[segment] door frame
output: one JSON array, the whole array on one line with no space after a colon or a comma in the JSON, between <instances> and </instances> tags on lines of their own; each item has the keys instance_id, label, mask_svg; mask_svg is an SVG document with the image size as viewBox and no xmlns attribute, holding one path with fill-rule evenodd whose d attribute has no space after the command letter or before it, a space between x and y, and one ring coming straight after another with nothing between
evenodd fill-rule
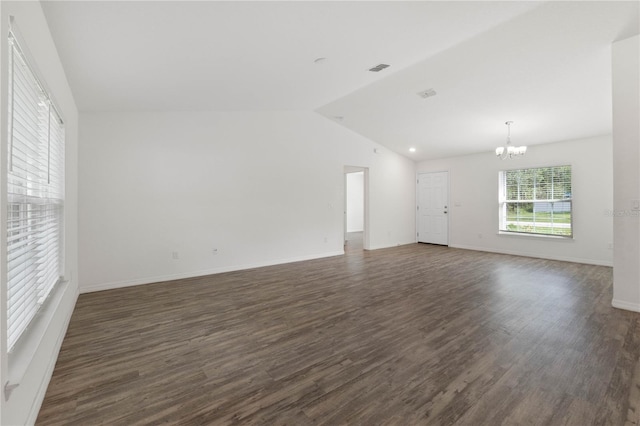
<instances>
[{"instance_id":1,"label":"door frame","mask_svg":"<svg viewBox=\"0 0 640 426\"><path fill-rule=\"evenodd\" d=\"M347 226L346 216L347 200L347 173L363 172L363 199L364 197L363 204L364 213L363 222L363 250L370 250L370 240L369 217L369 194L370 190L369 181L369 168L367 167L345 165L343 169L343 242L346 242Z\"/></svg>"},{"instance_id":2,"label":"door frame","mask_svg":"<svg viewBox=\"0 0 640 426\"><path fill-rule=\"evenodd\" d=\"M447 204L448 208L447 225L447 245L445 246L450 246L450 232L452 217L451 213L452 209L451 200L451 173L449 169L443 169L445 170L422 171L416 171L415 199L416 203L415 216L415 230L416 228L415 242L419 243L418 239L419 227L419 220L420 220L418 211L419 201L419 179L420 175L424 174L447 173Z\"/></svg>"}]
</instances>

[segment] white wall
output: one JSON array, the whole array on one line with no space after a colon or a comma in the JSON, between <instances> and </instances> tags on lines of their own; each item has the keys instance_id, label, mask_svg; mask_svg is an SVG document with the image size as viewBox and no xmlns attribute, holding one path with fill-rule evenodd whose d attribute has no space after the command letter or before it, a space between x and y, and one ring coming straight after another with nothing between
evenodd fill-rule
<instances>
[{"instance_id":1,"label":"white wall","mask_svg":"<svg viewBox=\"0 0 640 426\"><path fill-rule=\"evenodd\" d=\"M5 393L0 400L0 423L4 425L32 424L35 420L54 367L60 345L64 336L78 294L77 225L77 170L78 112L39 2L2 2L0 9L0 121L0 162L2 181L0 214L2 218L1 223L6 224L6 203L7 103L7 68L9 16L14 16L17 26L40 76L48 87L65 121L66 141L65 259L65 276L70 281L58 289L54 303L49 303L48 308L37 322L39 326L31 329L28 349L23 353L8 355L6 343L6 269L6 232L0 232L2 290L0 291L1 347L2 367L0 371L0 384L4 385L7 381L20 384L11 394L9 400L5 401Z\"/></svg>"},{"instance_id":2,"label":"white wall","mask_svg":"<svg viewBox=\"0 0 640 426\"><path fill-rule=\"evenodd\" d=\"M615 213L614 226L614 291L612 305L616 307L640 312L640 210L634 210L632 203L634 199L640 202L640 67L640 35L614 43L612 51L613 109L614 209Z\"/></svg>"},{"instance_id":3,"label":"white wall","mask_svg":"<svg viewBox=\"0 0 640 426\"><path fill-rule=\"evenodd\" d=\"M415 164L312 112L150 112L146 113L85 113L81 114L80 183L80 271L81 291L89 291L332 255L343 254L344 165L355 165L370 168L370 240L372 249L415 242L414 189ZM179 252L179 260L172 259L172 252Z\"/></svg>"},{"instance_id":4,"label":"white wall","mask_svg":"<svg viewBox=\"0 0 640 426\"><path fill-rule=\"evenodd\" d=\"M364 172L346 173L346 200L347 207L346 211L347 223L347 232L362 232L364 227Z\"/></svg>"},{"instance_id":5,"label":"white wall","mask_svg":"<svg viewBox=\"0 0 640 426\"><path fill-rule=\"evenodd\" d=\"M418 172L449 171L450 186L449 235L450 246L464 248L529 256L605 265L612 265L612 251L608 246L613 240L611 215L607 213L612 209L612 145L610 135L594 138L531 146L525 157L512 160L498 160L492 152L423 162L418 164ZM526 236L498 235L498 172L503 169L559 165L572 164L574 204L574 239L555 239Z\"/></svg>"}]
</instances>

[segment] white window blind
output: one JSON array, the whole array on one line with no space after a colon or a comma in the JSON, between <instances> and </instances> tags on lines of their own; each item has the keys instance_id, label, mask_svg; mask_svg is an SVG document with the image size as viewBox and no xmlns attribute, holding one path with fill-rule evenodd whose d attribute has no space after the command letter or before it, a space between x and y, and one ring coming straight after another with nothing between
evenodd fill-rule
<instances>
[{"instance_id":1,"label":"white window blind","mask_svg":"<svg viewBox=\"0 0 640 426\"><path fill-rule=\"evenodd\" d=\"M511 232L572 237L573 233L572 223L573 209L572 179L571 166L562 166L520 169L501 171L499 176L500 182L499 190L500 214L499 230L503 232Z\"/></svg>"},{"instance_id":2,"label":"white window blind","mask_svg":"<svg viewBox=\"0 0 640 426\"><path fill-rule=\"evenodd\" d=\"M8 350L12 349L35 316L54 286L61 281L63 272L64 162L64 125L49 96L29 65L13 32L9 36L8 132L7 221L7 305Z\"/></svg>"}]
</instances>

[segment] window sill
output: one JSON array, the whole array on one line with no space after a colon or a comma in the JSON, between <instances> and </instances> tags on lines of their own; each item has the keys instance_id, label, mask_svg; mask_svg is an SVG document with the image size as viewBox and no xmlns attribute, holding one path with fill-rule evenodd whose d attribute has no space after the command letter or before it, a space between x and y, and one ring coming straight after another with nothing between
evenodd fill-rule
<instances>
[{"instance_id":1,"label":"window sill","mask_svg":"<svg viewBox=\"0 0 640 426\"><path fill-rule=\"evenodd\" d=\"M42 307L25 332L19 339L14 347L8 355L8 376L6 381L10 384L19 384L22 380L37 352L56 311L57 311L61 301L69 286L69 281L62 281L54 288Z\"/></svg>"},{"instance_id":2,"label":"window sill","mask_svg":"<svg viewBox=\"0 0 640 426\"><path fill-rule=\"evenodd\" d=\"M536 238L549 239L553 240L562 241L574 241L574 236L547 235L543 234L521 233L517 232L505 231L498 231L498 235L503 236L501 235L513 237Z\"/></svg>"}]
</instances>

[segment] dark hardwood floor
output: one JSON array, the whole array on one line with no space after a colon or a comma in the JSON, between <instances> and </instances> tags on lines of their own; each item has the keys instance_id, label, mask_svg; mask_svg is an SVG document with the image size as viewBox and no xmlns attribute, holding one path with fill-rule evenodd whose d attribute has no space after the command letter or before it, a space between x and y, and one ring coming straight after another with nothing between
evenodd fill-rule
<instances>
[{"instance_id":1,"label":"dark hardwood floor","mask_svg":"<svg viewBox=\"0 0 640 426\"><path fill-rule=\"evenodd\" d=\"M494 425L639 425L640 415L640 314L612 308L612 272L611 268L414 244L375 251L350 251L344 256L80 295L37 424L41 425L229 424Z\"/></svg>"}]
</instances>

